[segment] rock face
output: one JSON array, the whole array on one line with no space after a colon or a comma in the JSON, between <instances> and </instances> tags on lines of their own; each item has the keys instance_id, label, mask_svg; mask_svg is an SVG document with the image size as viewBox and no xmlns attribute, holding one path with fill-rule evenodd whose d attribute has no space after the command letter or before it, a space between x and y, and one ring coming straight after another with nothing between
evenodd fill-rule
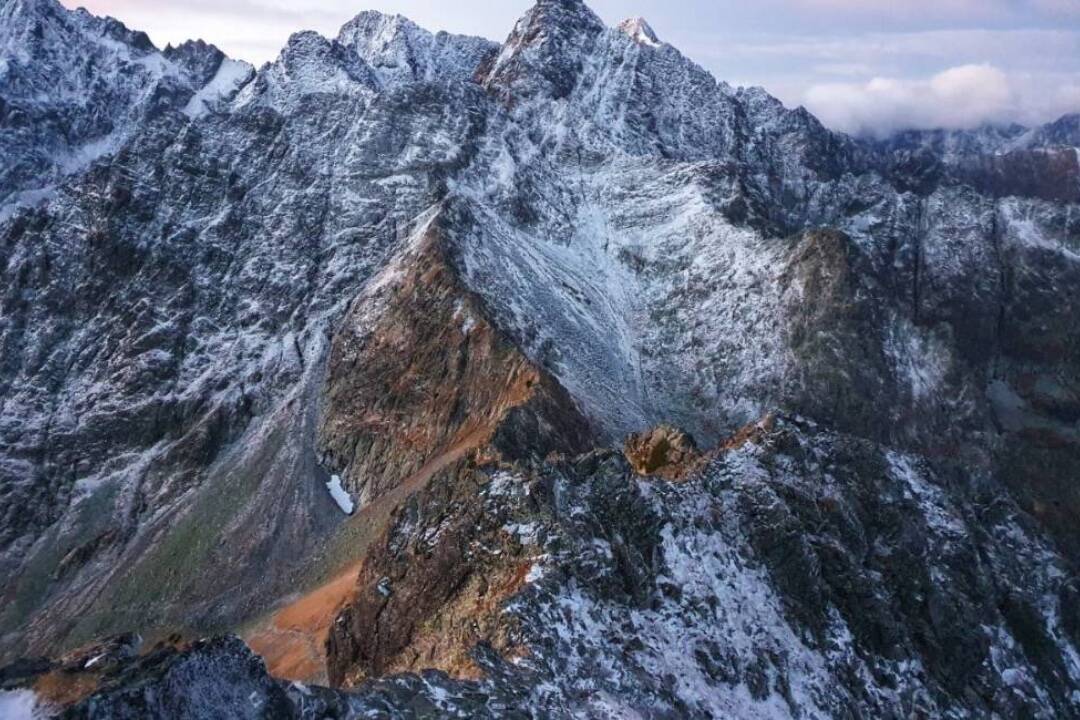
<instances>
[{"instance_id":1,"label":"rock face","mask_svg":"<svg viewBox=\"0 0 1080 720\"><path fill-rule=\"evenodd\" d=\"M986 482L951 460L933 461L781 416L751 440L722 451L695 477L682 483L638 479L620 455L605 451L535 470L501 465L444 475L398 519L372 572L362 574L359 601L347 610L338 633L360 644L343 647L336 635L330 646L332 666L379 672L384 627L436 629L445 642L464 627L445 614L426 626L418 618L384 621L375 608L392 615L413 607L420 587L450 593L433 601L444 612L502 586L479 586L454 573L464 548L474 555L466 569L499 578L491 563L525 564L525 586L494 624L479 612L478 663L493 650L510 661L516 681L531 688L527 707L542 716L563 717L646 714L679 717L847 717L861 713L880 717L1075 716L1073 644L1065 617L1076 602L1060 595L1068 565L1025 514ZM494 697L485 715L496 717L505 681L494 673L481 682ZM483 514L447 508L483 506ZM359 612L379 619L355 625Z\"/></svg>"},{"instance_id":2,"label":"rock face","mask_svg":"<svg viewBox=\"0 0 1080 720\"><path fill-rule=\"evenodd\" d=\"M591 448L592 432L565 390L544 371L535 366L485 318L481 301L465 288L447 262L440 229L434 222L418 234L415 246L393 262L353 304L333 342L327 375L323 426L320 431L326 466L343 469L347 483L365 505L399 484L435 458L489 445L511 460L545 456L552 452L583 452Z\"/></svg>"},{"instance_id":3,"label":"rock face","mask_svg":"<svg viewBox=\"0 0 1080 720\"><path fill-rule=\"evenodd\" d=\"M6 0L0 8L0 84L4 98L0 105L0 151L5 159L0 167L0 218L8 218L21 201L34 202L57 193L64 177L84 173L96 159L118 152L144 124L165 113L179 111L195 116L226 96L253 73L251 66L228 59L214 47L197 41L159 52L144 33L132 31L112 18L98 18L84 11L69 12L54 0Z\"/></svg>"},{"instance_id":4,"label":"rock face","mask_svg":"<svg viewBox=\"0 0 1080 720\"><path fill-rule=\"evenodd\" d=\"M1077 118L1037 127L910 133L872 142L836 134L763 92L719 83L637 19L609 29L580 0L540 0L501 43L426 31L403 18L364 12L332 39L302 32L257 73L199 42L159 51L140 33L47 0L0 0L0 607L0 650L5 688L55 699L77 717L359 716L562 717L1080 717L1080 196ZM236 639L121 653L103 670L66 672L65 653L120 633L202 636L245 629L303 598L353 567L356 583L296 622L306 656L324 651L331 691L274 679ZM267 632L258 641L270 657L289 657Z\"/></svg>"},{"instance_id":5,"label":"rock face","mask_svg":"<svg viewBox=\"0 0 1080 720\"><path fill-rule=\"evenodd\" d=\"M647 432L631 435L626 439L624 452L634 471L643 476L658 476L670 479L678 479L686 476L699 469L704 459L692 438L676 428L668 426L661 426Z\"/></svg>"}]
</instances>

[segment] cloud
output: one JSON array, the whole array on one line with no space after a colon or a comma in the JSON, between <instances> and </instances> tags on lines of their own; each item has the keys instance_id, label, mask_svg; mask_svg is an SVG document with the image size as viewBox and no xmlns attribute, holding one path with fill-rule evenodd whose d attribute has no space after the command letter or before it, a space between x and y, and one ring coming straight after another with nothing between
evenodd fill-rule
<instances>
[{"instance_id":1,"label":"cloud","mask_svg":"<svg viewBox=\"0 0 1080 720\"><path fill-rule=\"evenodd\" d=\"M1080 71L1080 31L1060 29L1024 29L1002 30L970 29L946 29L914 32L878 32L835 35L744 35L734 42L710 48L699 39L698 44L707 55L716 60L731 60L750 63L778 63L790 67L805 67L805 62L884 67L894 66L899 76L907 76L913 69L931 71L943 67L987 63L1000 67L1034 69L1072 68Z\"/></svg>"},{"instance_id":2,"label":"cloud","mask_svg":"<svg viewBox=\"0 0 1080 720\"><path fill-rule=\"evenodd\" d=\"M880 77L861 83L823 83L809 88L805 94L805 106L827 125L851 133L880 135L903 129L928 128L966 129L988 124L1000 124L1016 121L1032 124L1049 121L1067 112L1080 111L1080 85L1076 78L1012 76L989 64L970 64L947 69L928 78L915 80Z\"/></svg>"},{"instance_id":3,"label":"cloud","mask_svg":"<svg viewBox=\"0 0 1080 720\"><path fill-rule=\"evenodd\" d=\"M1038 11L1057 18L1075 19L1080 18L1080 3L1076 0L1032 0L1032 4Z\"/></svg>"},{"instance_id":4,"label":"cloud","mask_svg":"<svg viewBox=\"0 0 1080 720\"><path fill-rule=\"evenodd\" d=\"M886 19L897 21L917 21L922 22L961 19L968 22L981 22L1001 20L1010 16L1010 3L1005 0L905 0L901 3L894 0L789 0L793 7L805 11L840 15L849 20L867 18L879 21ZM1069 0L1033 0L1033 3L1063 3Z\"/></svg>"}]
</instances>

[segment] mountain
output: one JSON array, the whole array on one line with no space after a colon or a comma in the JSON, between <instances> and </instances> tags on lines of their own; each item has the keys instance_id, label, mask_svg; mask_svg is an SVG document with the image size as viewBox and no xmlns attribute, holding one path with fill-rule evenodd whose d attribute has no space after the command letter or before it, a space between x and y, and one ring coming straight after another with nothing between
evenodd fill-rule
<instances>
[{"instance_id":1,"label":"mountain","mask_svg":"<svg viewBox=\"0 0 1080 720\"><path fill-rule=\"evenodd\" d=\"M363 12L334 38L297 33L274 62L254 71L197 42L159 52L143 35L48 0L0 0L0 142L6 162L0 180L0 540L0 703L36 703L72 717L1080 717L1080 343L1080 172L1075 117L1040 128L908 133L873 142L840 135L761 91L719 83L638 18L609 29L581 0L540 0L501 43L423 30L404 18Z\"/></svg>"},{"instance_id":2,"label":"mountain","mask_svg":"<svg viewBox=\"0 0 1080 720\"><path fill-rule=\"evenodd\" d=\"M159 51L144 33L132 31L114 19L96 17L83 10L69 12L54 0L5 0L0 7L0 79L3 89L0 116L3 126L0 150L5 160L0 168L0 217L8 218L20 201L37 202L57 192L64 178L82 173L98 158L118 152L142 124L165 112L179 110L193 116L202 113L253 73L249 65L226 58L218 49L198 41Z\"/></svg>"}]
</instances>

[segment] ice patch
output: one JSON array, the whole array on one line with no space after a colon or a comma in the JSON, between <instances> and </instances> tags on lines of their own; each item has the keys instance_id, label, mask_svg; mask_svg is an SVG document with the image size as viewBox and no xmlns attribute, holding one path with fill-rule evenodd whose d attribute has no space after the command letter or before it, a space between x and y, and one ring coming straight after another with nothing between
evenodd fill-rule
<instances>
[{"instance_id":1,"label":"ice patch","mask_svg":"<svg viewBox=\"0 0 1080 720\"><path fill-rule=\"evenodd\" d=\"M344 513L348 515L352 515L355 509L354 503L348 492L343 488L340 476L334 474L326 485L330 495Z\"/></svg>"}]
</instances>

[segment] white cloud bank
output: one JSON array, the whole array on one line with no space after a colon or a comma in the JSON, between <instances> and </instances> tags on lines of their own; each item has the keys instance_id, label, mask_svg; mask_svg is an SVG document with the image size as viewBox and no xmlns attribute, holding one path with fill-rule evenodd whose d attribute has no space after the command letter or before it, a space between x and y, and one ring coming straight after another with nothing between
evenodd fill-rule
<instances>
[{"instance_id":1,"label":"white cloud bank","mask_svg":"<svg viewBox=\"0 0 1080 720\"><path fill-rule=\"evenodd\" d=\"M1050 121L1066 113L1080 111L1080 87L1075 78L1046 76L1033 77L1009 74L990 64L969 64L951 68L925 79L874 78L866 82L841 82L817 84L805 91L805 106L827 125L850 133L884 135L901 129L920 128L968 129L987 124L1018 122L1030 125Z\"/></svg>"}]
</instances>

